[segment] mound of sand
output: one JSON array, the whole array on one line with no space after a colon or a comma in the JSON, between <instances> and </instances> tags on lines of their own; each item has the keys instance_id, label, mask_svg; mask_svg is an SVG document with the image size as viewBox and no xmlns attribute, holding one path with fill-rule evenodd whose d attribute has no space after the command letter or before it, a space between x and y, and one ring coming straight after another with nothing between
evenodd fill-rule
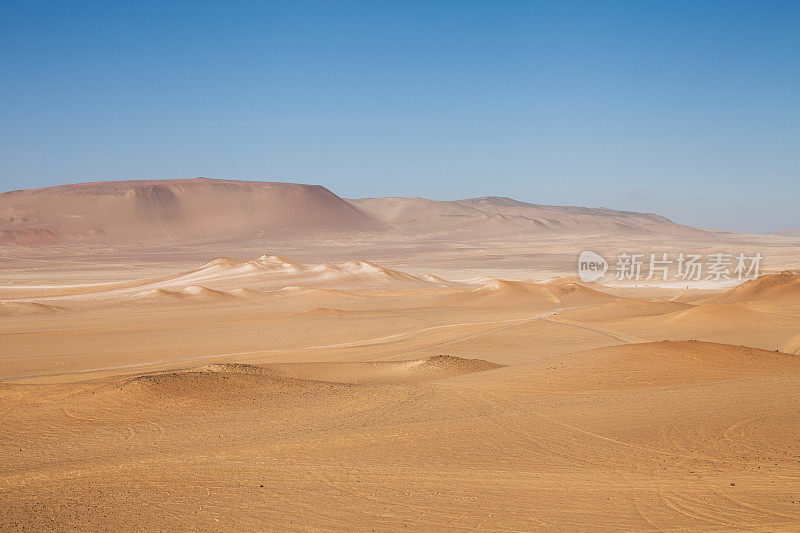
<instances>
[{"instance_id":1,"label":"mound of sand","mask_svg":"<svg viewBox=\"0 0 800 533\"><path fill-rule=\"evenodd\" d=\"M502 365L476 359L467 359L441 355L423 359L399 361L310 363L277 363L264 366L285 377L297 379L338 383L380 384L421 382L437 380L460 375L475 373L502 367Z\"/></svg>"},{"instance_id":2,"label":"mound of sand","mask_svg":"<svg viewBox=\"0 0 800 533\"><path fill-rule=\"evenodd\" d=\"M433 275L435 274L426 273L419 276L424 280L434 284L439 285L446 286L452 284L452 283L445 279L439 276Z\"/></svg>"},{"instance_id":3,"label":"mound of sand","mask_svg":"<svg viewBox=\"0 0 800 533\"><path fill-rule=\"evenodd\" d=\"M193 371L201 372L247 374L276 376L278 374L273 370L263 366L247 364L233 363L215 363L213 364L205 365Z\"/></svg>"},{"instance_id":4,"label":"mound of sand","mask_svg":"<svg viewBox=\"0 0 800 533\"><path fill-rule=\"evenodd\" d=\"M304 266L277 255L270 255L266 254L259 257L251 263L270 269L276 269L284 271L298 272L306 269Z\"/></svg>"},{"instance_id":5,"label":"mound of sand","mask_svg":"<svg viewBox=\"0 0 800 533\"><path fill-rule=\"evenodd\" d=\"M712 303L754 303L761 302L779 305L800 305L800 275L792 273L781 273L764 275L754 280L749 280L721 295L706 300Z\"/></svg>"},{"instance_id":6,"label":"mound of sand","mask_svg":"<svg viewBox=\"0 0 800 533\"><path fill-rule=\"evenodd\" d=\"M228 257L217 257L205 263L201 268L207 270L215 269L218 270L226 270L242 266L245 262L241 260L235 259Z\"/></svg>"},{"instance_id":7,"label":"mound of sand","mask_svg":"<svg viewBox=\"0 0 800 533\"><path fill-rule=\"evenodd\" d=\"M618 298L589 288L577 283L562 281L553 281L545 283L491 279L479 287L454 295L449 295L442 298L443 303L459 304L488 305L492 306L501 305L507 306L523 304L528 305L540 305L552 307L567 307L591 305L600 305Z\"/></svg>"},{"instance_id":8,"label":"mound of sand","mask_svg":"<svg viewBox=\"0 0 800 533\"><path fill-rule=\"evenodd\" d=\"M368 261L360 260L353 260L340 264L324 264L308 267L308 270L316 274L315 281L337 281L353 283L402 285L427 285L431 283L421 277L409 274L382 266Z\"/></svg>"},{"instance_id":9,"label":"mound of sand","mask_svg":"<svg viewBox=\"0 0 800 533\"><path fill-rule=\"evenodd\" d=\"M174 300L182 298L185 295L179 292L165 289L149 289L135 294L134 297L140 300L152 300L156 301L167 300Z\"/></svg>"},{"instance_id":10,"label":"mound of sand","mask_svg":"<svg viewBox=\"0 0 800 533\"><path fill-rule=\"evenodd\" d=\"M490 299L501 300L538 300L550 303L558 304L562 303L550 289L550 288L540 284L517 281L509 281L496 279L488 282L475 290L475 293Z\"/></svg>"},{"instance_id":11,"label":"mound of sand","mask_svg":"<svg viewBox=\"0 0 800 533\"><path fill-rule=\"evenodd\" d=\"M665 325L679 327L693 325L710 325L717 324L732 327L736 324L741 324L754 326L760 324L768 324L774 322L776 318L769 314L753 310L734 304L726 304L704 303L660 317Z\"/></svg>"},{"instance_id":12,"label":"mound of sand","mask_svg":"<svg viewBox=\"0 0 800 533\"><path fill-rule=\"evenodd\" d=\"M440 278L432 280L406 273L362 260L354 260L339 264L324 263L316 265L299 264L279 256L265 254L254 260L244 261L228 258L217 258L204 264L200 268L158 281L156 288L167 288L189 284L193 285L200 284L209 288L231 290L235 288L254 288L275 290L280 288L305 287L335 288L340 286L376 289L438 286L446 283Z\"/></svg>"},{"instance_id":13,"label":"mound of sand","mask_svg":"<svg viewBox=\"0 0 800 533\"><path fill-rule=\"evenodd\" d=\"M619 345L580 352L571 356L575 362L557 374L557 380L563 385L587 390L641 388L730 379L800 369L800 357L780 352L769 351L741 346L692 341L663 341L656 342Z\"/></svg>"},{"instance_id":14,"label":"mound of sand","mask_svg":"<svg viewBox=\"0 0 800 533\"><path fill-rule=\"evenodd\" d=\"M210 289L206 287L197 285L190 285L180 290L180 294L181 294L197 298L210 299L221 299L230 298L230 294L221 291Z\"/></svg>"},{"instance_id":15,"label":"mound of sand","mask_svg":"<svg viewBox=\"0 0 800 533\"><path fill-rule=\"evenodd\" d=\"M693 307L689 304L670 301L664 301L654 302L625 298L596 307L584 309L575 309L564 311L558 315L571 320L594 322L600 322L621 320L630 318L659 316L684 311Z\"/></svg>"},{"instance_id":16,"label":"mound of sand","mask_svg":"<svg viewBox=\"0 0 800 533\"><path fill-rule=\"evenodd\" d=\"M542 284L555 296L563 303L571 305L595 305L616 300L616 297L605 293L575 281L570 278L557 278L546 282ZM598 288L603 286L596 285Z\"/></svg>"},{"instance_id":17,"label":"mound of sand","mask_svg":"<svg viewBox=\"0 0 800 533\"><path fill-rule=\"evenodd\" d=\"M503 367L483 360L461 358L441 355L417 360L372 362L278 363L259 365L228 363L212 364L189 370L141 375L126 381L122 386L123 391L139 394L152 394L157 397L204 396L217 393L227 395L234 394L261 394L264 388L271 390L304 387L315 384L385 384L426 382Z\"/></svg>"},{"instance_id":18,"label":"mound of sand","mask_svg":"<svg viewBox=\"0 0 800 533\"><path fill-rule=\"evenodd\" d=\"M158 402L192 399L222 401L260 400L268 401L276 396L282 396L294 394L304 389L313 389L316 385L312 382L285 378L265 369L252 368L247 365L211 365L195 370L148 374L135 377L124 382L118 390L131 401Z\"/></svg>"},{"instance_id":19,"label":"mound of sand","mask_svg":"<svg viewBox=\"0 0 800 533\"><path fill-rule=\"evenodd\" d=\"M187 303L192 302L204 302L224 300L233 298L233 295L225 291L214 290L200 285L188 285L174 290L161 288L144 290L135 294L133 297L135 301L144 302L175 302L179 301Z\"/></svg>"}]
</instances>

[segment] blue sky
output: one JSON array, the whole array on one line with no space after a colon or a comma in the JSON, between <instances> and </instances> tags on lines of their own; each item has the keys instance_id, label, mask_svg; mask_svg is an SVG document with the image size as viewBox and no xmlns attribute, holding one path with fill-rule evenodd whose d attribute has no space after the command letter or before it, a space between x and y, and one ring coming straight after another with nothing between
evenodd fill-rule
<instances>
[{"instance_id":1,"label":"blue sky","mask_svg":"<svg viewBox=\"0 0 800 533\"><path fill-rule=\"evenodd\" d=\"M442 200L495 194L537 203L596 206L657 212L685 224L760 232L800 224L800 2L410 2L1 2L0 7L0 191L96 180L207 177L322 183L341 196L423 196Z\"/></svg>"}]
</instances>

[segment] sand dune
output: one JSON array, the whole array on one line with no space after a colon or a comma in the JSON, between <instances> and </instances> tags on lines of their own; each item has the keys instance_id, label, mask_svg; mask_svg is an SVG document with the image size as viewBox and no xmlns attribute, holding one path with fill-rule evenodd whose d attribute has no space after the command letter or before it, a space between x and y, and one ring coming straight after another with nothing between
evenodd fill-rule
<instances>
[{"instance_id":1,"label":"sand dune","mask_svg":"<svg viewBox=\"0 0 800 533\"><path fill-rule=\"evenodd\" d=\"M159 301L167 299L176 299L183 296L180 292L163 289L148 289L134 294L134 298L141 299L147 299Z\"/></svg>"},{"instance_id":2,"label":"sand dune","mask_svg":"<svg viewBox=\"0 0 800 533\"><path fill-rule=\"evenodd\" d=\"M181 294L196 297L211 299L229 298L231 295L224 292L211 289L198 285L190 285L180 290Z\"/></svg>"},{"instance_id":3,"label":"sand dune","mask_svg":"<svg viewBox=\"0 0 800 533\"><path fill-rule=\"evenodd\" d=\"M207 365L194 370L141 376L134 379L127 383L150 382L157 382L163 379L171 380L177 376L191 375L193 379L204 379L215 380L217 374L223 374L225 379L231 374L256 375L279 379L332 383L367 384L416 383L435 380L498 368L503 366L485 361L446 356L442 355L416 360L368 362L278 363L255 365L226 363ZM203 376L196 376L199 372Z\"/></svg>"},{"instance_id":4,"label":"sand dune","mask_svg":"<svg viewBox=\"0 0 800 533\"><path fill-rule=\"evenodd\" d=\"M274 289L292 287L334 288L343 287L383 288L394 287L427 286L446 283L440 279L433 280L405 273L362 260L353 260L338 264L325 263L313 265L299 264L274 255L264 255L254 260L242 261L230 258L218 258L210 261L198 269L161 281L157 284L164 287L190 283L200 283L229 288L233 285L247 285L247 288Z\"/></svg>"},{"instance_id":5,"label":"sand dune","mask_svg":"<svg viewBox=\"0 0 800 533\"><path fill-rule=\"evenodd\" d=\"M157 301L182 300L189 300L198 301L202 300L209 301L231 298L232 294L207 288L199 285L190 285L176 290L158 289L149 289L134 294L134 299L138 301L148 300Z\"/></svg>"},{"instance_id":6,"label":"sand dune","mask_svg":"<svg viewBox=\"0 0 800 533\"><path fill-rule=\"evenodd\" d=\"M637 343L591 350L573 355L569 368L558 375L560 384L582 390L632 388L643 388L659 386L671 386L699 382L705 382L754 376L762 373L789 372L800 372L800 357L784 353L732 345L692 341L664 341L652 343Z\"/></svg>"},{"instance_id":7,"label":"sand dune","mask_svg":"<svg viewBox=\"0 0 800 533\"><path fill-rule=\"evenodd\" d=\"M762 302L777 305L800 305L800 274L786 273L761 275L758 279L747 281L723 294L709 299L710 303L757 303Z\"/></svg>"},{"instance_id":8,"label":"sand dune","mask_svg":"<svg viewBox=\"0 0 800 533\"><path fill-rule=\"evenodd\" d=\"M594 327L600 327L621 337L652 340L667 339L677 340L696 339L724 343L739 344L772 350L779 349L790 351L791 340L800 328L800 317L774 305L767 305L757 308L740 303L703 303L692 305L675 302L638 302L630 300L624 300L599 307L583 309L572 309L561 312L558 316L572 322ZM714 297L707 302L717 301Z\"/></svg>"},{"instance_id":9,"label":"sand dune","mask_svg":"<svg viewBox=\"0 0 800 533\"><path fill-rule=\"evenodd\" d=\"M570 281L527 282L492 279L475 288L462 290L439 298L439 304L446 305L513 306L522 304L530 306L563 307L575 307L587 305L596 305L616 299L615 297Z\"/></svg>"},{"instance_id":10,"label":"sand dune","mask_svg":"<svg viewBox=\"0 0 800 533\"><path fill-rule=\"evenodd\" d=\"M608 322L632 320L647 321L651 324L661 324L680 328L698 325L709 326L715 324L726 328L738 325L755 325L776 320L774 316L734 304L705 304L693 305L670 301L651 302L626 299L593 308L568 310L559 315L572 320L595 322Z\"/></svg>"},{"instance_id":11,"label":"sand dune","mask_svg":"<svg viewBox=\"0 0 800 533\"><path fill-rule=\"evenodd\" d=\"M206 529L365 530L528 529L701 530L793 530L800 521L797 494L798 397L799 357L727 345L689 342L661 342L611 347L565 355L531 365L502 367L478 361L444 357L379 363L215 364L194 369L61 385L0 385L0 399L18 407L3 414L6 422L0 429L5 459L0 474L0 498L6 522L20 528L42 528L55 521L63 528Z\"/></svg>"},{"instance_id":12,"label":"sand dune","mask_svg":"<svg viewBox=\"0 0 800 533\"><path fill-rule=\"evenodd\" d=\"M776 319L770 314L752 310L735 304L715 304L709 303L694 306L668 314L662 317L665 322L678 327L685 325L698 324L708 325L719 324L728 327L735 327L739 325L748 325L755 326L759 324L772 322Z\"/></svg>"},{"instance_id":13,"label":"sand dune","mask_svg":"<svg viewBox=\"0 0 800 533\"><path fill-rule=\"evenodd\" d=\"M586 320L594 322L611 321L637 317L659 316L682 311L689 309L692 305L671 301L647 301L625 298L595 307L584 309L576 309L563 312L560 315L573 320Z\"/></svg>"},{"instance_id":14,"label":"sand dune","mask_svg":"<svg viewBox=\"0 0 800 533\"><path fill-rule=\"evenodd\" d=\"M176 274L107 284L100 283L9 287L4 290L9 297L5 303L20 303L35 298L43 302L85 301L104 302L114 305L131 299L138 302L151 301L178 301L183 297L183 301L215 301L231 297L265 298L284 296L303 298L330 299L334 297L349 298L353 296L346 290L377 291L454 286L463 287L462 283L451 283L439 277L413 275L362 260L353 260L338 264L325 263L313 265L296 263L275 255L263 255L253 260L240 260L227 257L218 257L193 270Z\"/></svg>"},{"instance_id":15,"label":"sand dune","mask_svg":"<svg viewBox=\"0 0 800 533\"><path fill-rule=\"evenodd\" d=\"M341 383L405 383L429 381L498 368L502 365L474 359L464 359L442 355L418 360L347 363L291 363L264 365L283 376L307 380Z\"/></svg>"}]
</instances>

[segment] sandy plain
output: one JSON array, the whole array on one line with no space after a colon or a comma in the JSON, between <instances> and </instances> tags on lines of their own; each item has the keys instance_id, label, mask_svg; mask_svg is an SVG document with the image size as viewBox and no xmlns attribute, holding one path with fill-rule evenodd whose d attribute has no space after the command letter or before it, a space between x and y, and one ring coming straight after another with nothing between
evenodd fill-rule
<instances>
[{"instance_id":1,"label":"sandy plain","mask_svg":"<svg viewBox=\"0 0 800 533\"><path fill-rule=\"evenodd\" d=\"M729 292L587 286L567 277L505 282L489 275L466 282L408 272L361 261L306 265L268 254L256 259L216 259L179 272L167 272L182 260L126 259L127 270L139 274L122 281L114 258L90 260L77 255L55 266L7 270L2 293L0 343L3 463L0 469L0 503L3 529L286 530L651 530L794 529L800 526L800 358L800 311L797 275L771 275Z\"/></svg>"},{"instance_id":2,"label":"sandy plain","mask_svg":"<svg viewBox=\"0 0 800 533\"><path fill-rule=\"evenodd\" d=\"M292 240L136 247L95 243L60 245L1 244L0 274L0 528L7 530L289 530L435 530L785 531L800 527L800 275L780 271L800 267L800 242L787 237L722 234L605 237L561 235L456 240L451 237ZM574 279L577 252L599 247L609 255L629 249L664 251L758 250L769 257L765 275L757 280L700 289L677 285L583 284Z\"/></svg>"}]
</instances>

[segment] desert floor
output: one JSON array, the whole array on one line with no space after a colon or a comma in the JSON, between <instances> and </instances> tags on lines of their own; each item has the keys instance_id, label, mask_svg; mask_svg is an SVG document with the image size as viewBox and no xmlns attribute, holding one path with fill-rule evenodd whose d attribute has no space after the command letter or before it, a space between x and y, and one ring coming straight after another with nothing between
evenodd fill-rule
<instances>
[{"instance_id":1,"label":"desert floor","mask_svg":"<svg viewBox=\"0 0 800 533\"><path fill-rule=\"evenodd\" d=\"M800 286L796 274L772 275L734 289L630 288L583 284L567 276L573 256L551 244L548 259L538 259L537 250L439 252L429 242L425 248L410 245L378 258L356 245L331 245L325 250L280 249L283 257L223 253L240 259L216 259L207 249L94 256L94 250L68 254L8 253L0 289L0 529L152 530L602 530L653 531L753 529L779 531L800 529ZM779 266L792 266L797 248L775 251ZM367 256L377 264L348 259Z\"/></svg>"}]
</instances>

